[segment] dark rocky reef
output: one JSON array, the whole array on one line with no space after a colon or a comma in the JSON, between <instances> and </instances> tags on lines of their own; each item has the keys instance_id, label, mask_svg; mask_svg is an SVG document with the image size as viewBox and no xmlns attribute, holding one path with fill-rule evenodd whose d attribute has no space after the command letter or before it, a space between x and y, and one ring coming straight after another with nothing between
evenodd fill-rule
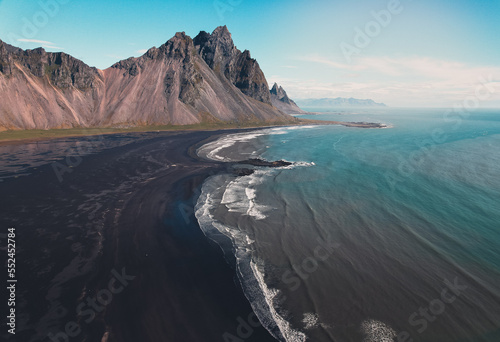
<instances>
[{"instance_id":1,"label":"dark rocky reef","mask_svg":"<svg viewBox=\"0 0 500 342\"><path fill-rule=\"evenodd\" d=\"M254 169L242 168L234 168L233 170L233 174L239 177L251 175L256 171Z\"/></svg>"},{"instance_id":2,"label":"dark rocky reef","mask_svg":"<svg viewBox=\"0 0 500 342\"><path fill-rule=\"evenodd\" d=\"M267 104L271 104L271 100L267 81L257 61L251 57L250 53L247 49L243 52L236 48L229 32L225 25L214 30L212 34L202 31L194 38L194 45L202 58L212 70L225 76L226 78L246 95Z\"/></svg>"},{"instance_id":3,"label":"dark rocky reef","mask_svg":"<svg viewBox=\"0 0 500 342\"><path fill-rule=\"evenodd\" d=\"M293 163L281 160L277 161L268 161L256 158L252 158L247 160L236 162L237 165L248 165L258 167L267 167L274 168L288 166L292 165ZM253 174L256 169L236 167L233 167L232 173L238 176L247 176Z\"/></svg>"},{"instance_id":4,"label":"dark rocky reef","mask_svg":"<svg viewBox=\"0 0 500 342\"><path fill-rule=\"evenodd\" d=\"M281 160L277 161L268 161L260 159L254 158L252 159L245 160L243 161L239 161L238 164L250 165L254 166L265 167L280 167L289 166L293 164L293 163Z\"/></svg>"},{"instance_id":5,"label":"dark rocky reef","mask_svg":"<svg viewBox=\"0 0 500 342\"><path fill-rule=\"evenodd\" d=\"M390 127L386 124L382 123L358 122L346 122L350 127L369 128L386 128Z\"/></svg>"}]
</instances>

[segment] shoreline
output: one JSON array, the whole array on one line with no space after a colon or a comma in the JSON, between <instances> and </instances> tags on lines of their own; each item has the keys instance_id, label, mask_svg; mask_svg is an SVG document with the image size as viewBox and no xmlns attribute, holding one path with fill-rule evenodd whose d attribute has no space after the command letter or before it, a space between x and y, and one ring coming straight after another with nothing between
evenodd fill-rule
<instances>
[{"instance_id":1,"label":"shoreline","mask_svg":"<svg viewBox=\"0 0 500 342\"><path fill-rule=\"evenodd\" d=\"M230 125L219 127L216 126L207 128L197 126L193 127L187 126L172 126L165 128L165 126L140 126L122 129L106 128L82 128L60 129L38 130L16 130L0 131L0 146L15 144L20 144L66 138L71 138L114 135L123 134L146 133L150 133L171 132L175 133L180 132L192 132L196 131L205 132L214 132L228 130L238 130L266 128L272 127L285 126L290 124L276 125L266 125L260 126L244 126ZM4 134L10 134L15 136L17 134L40 135L42 136L31 136L24 138L5 138Z\"/></svg>"},{"instance_id":2,"label":"shoreline","mask_svg":"<svg viewBox=\"0 0 500 342\"><path fill-rule=\"evenodd\" d=\"M0 146L16 144L23 144L42 141L67 138L114 135L121 134L144 133L175 132L190 132L194 131L205 132L213 132L229 130L262 129L276 127L281 127L307 125L340 125L348 127L363 128L387 128L386 124L363 122L350 122L302 119L298 119L298 123L265 123L261 125L251 125L247 126L241 125L236 125L208 126L199 125L177 126L140 126L128 128L109 128L105 127L99 128L82 128L60 129L38 130L12 130L0 131ZM6 133L14 137L5 137ZM25 133L28 137L22 137ZM21 137L16 137L17 134Z\"/></svg>"},{"instance_id":3,"label":"shoreline","mask_svg":"<svg viewBox=\"0 0 500 342\"><path fill-rule=\"evenodd\" d=\"M194 215L194 196L208 175L227 172L227 164L203 160L192 155L197 146L226 134L248 131L253 129L183 132L166 132L86 156L82 164L66 175L63 183L58 182L50 165L40 166L26 177L8 179L0 184L3 197L0 201L6 213L0 220L4 226L16 226L23 247L18 256L25 266L19 273L19 301L24 303L23 311L30 313L31 323L19 324L17 336L26 340L47 341L47 334L62 332L67 322L77 322L82 331L74 340L106 341L222 341L225 333L237 336L238 328L253 312L236 277L235 270L228 265L220 248L203 234ZM85 299L91 298L107 287L113 270L120 271L135 277L123 292L113 297L111 302L88 323L75 310ZM246 341L276 341L262 326L252 328L252 334ZM32 217L25 217L24 211L33 212ZM67 313L60 315L62 309Z\"/></svg>"}]
</instances>

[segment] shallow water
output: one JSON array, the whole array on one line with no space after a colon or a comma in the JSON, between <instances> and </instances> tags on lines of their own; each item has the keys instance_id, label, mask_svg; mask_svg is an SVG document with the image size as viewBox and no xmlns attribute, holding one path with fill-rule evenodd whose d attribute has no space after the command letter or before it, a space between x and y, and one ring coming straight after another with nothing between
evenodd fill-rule
<instances>
[{"instance_id":1,"label":"shallow water","mask_svg":"<svg viewBox=\"0 0 500 342\"><path fill-rule=\"evenodd\" d=\"M286 341L500 341L500 110L478 110L465 117L437 109L377 109L355 113L327 114L303 117L325 120L383 122L393 126L387 129L362 129L339 126L318 126L277 128L228 137L202 147L198 154L215 159L242 160L257 156L269 160L286 160L296 162L293 166L279 169L259 169L254 175L242 177L219 176L209 179L205 184L197 206L197 217L206 234L218 241L226 252L235 254L242 286L264 325L279 339Z\"/></svg>"}]
</instances>

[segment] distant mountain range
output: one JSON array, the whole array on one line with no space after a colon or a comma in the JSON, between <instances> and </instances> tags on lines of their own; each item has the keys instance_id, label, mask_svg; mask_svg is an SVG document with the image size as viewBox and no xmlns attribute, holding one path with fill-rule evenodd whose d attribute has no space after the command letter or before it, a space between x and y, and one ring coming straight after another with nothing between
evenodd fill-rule
<instances>
[{"instance_id":1,"label":"distant mountain range","mask_svg":"<svg viewBox=\"0 0 500 342\"><path fill-rule=\"evenodd\" d=\"M202 31L193 40L184 33L178 33L159 48L153 47L140 57L123 60L104 70L97 69L63 52L55 53L46 52L43 48L23 50L0 41L0 130L15 129L41 129L83 127L102 127L128 125L179 125L222 122L241 123L293 123L296 119L284 113L295 105L281 88L271 92L265 77L256 60L251 58L249 50L241 51L235 47L231 35L225 25L214 30L212 34Z\"/></svg>"},{"instance_id":2,"label":"distant mountain range","mask_svg":"<svg viewBox=\"0 0 500 342\"><path fill-rule=\"evenodd\" d=\"M382 103L377 103L370 99L342 98L338 97L336 98L328 98L312 99L308 99L296 100L297 104L303 108L327 108L350 107L388 107Z\"/></svg>"}]
</instances>

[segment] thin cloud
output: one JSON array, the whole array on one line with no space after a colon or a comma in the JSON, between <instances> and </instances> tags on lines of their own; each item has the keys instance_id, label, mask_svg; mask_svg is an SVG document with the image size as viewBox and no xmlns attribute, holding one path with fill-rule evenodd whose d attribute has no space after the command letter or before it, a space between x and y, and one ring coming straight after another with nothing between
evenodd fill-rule
<instances>
[{"instance_id":1,"label":"thin cloud","mask_svg":"<svg viewBox=\"0 0 500 342\"><path fill-rule=\"evenodd\" d=\"M64 50L64 48L62 47L52 46L46 45L42 45L43 48L47 49L51 49Z\"/></svg>"},{"instance_id":2,"label":"thin cloud","mask_svg":"<svg viewBox=\"0 0 500 342\"><path fill-rule=\"evenodd\" d=\"M43 48L48 49L64 50L64 48L60 47L55 45L55 43L47 41L34 39L26 39L22 38L24 39L17 39L17 41L25 43L29 43L40 44Z\"/></svg>"},{"instance_id":3,"label":"thin cloud","mask_svg":"<svg viewBox=\"0 0 500 342\"><path fill-rule=\"evenodd\" d=\"M17 39L17 41L22 42L29 43L33 43L42 44L48 46L54 46L55 44L51 42L47 41L32 39Z\"/></svg>"},{"instance_id":4,"label":"thin cloud","mask_svg":"<svg viewBox=\"0 0 500 342\"><path fill-rule=\"evenodd\" d=\"M279 81L291 96L295 98L342 97L371 98L378 102L392 103L396 105L429 106L447 106L451 103L463 101L465 97L473 95L476 88L481 85L485 85L494 90L489 99L484 101L484 105L494 101L500 100L500 85L497 81L500 77L500 66L476 65L450 60L442 60L423 56L400 58L378 57L360 57L352 64L346 64L318 55L310 55L299 58L300 60L320 65L321 74L317 76L318 80L297 80L285 79L279 76L274 77L273 81ZM329 79L336 81L329 83Z\"/></svg>"},{"instance_id":5,"label":"thin cloud","mask_svg":"<svg viewBox=\"0 0 500 342\"><path fill-rule=\"evenodd\" d=\"M282 85L292 99L308 98L339 97L370 98L377 102L382 102L391 106L436 107L449 107L456 103L461 103L469 96L474 96L478 83L461 84L457 85L450 81L443 81L439 82L431 81L414 82L406 80L402 81L386 81L382 82L369 80L356 82L344 80L337 82L326 82L319 80L288 79L278 76L270 77L270 83L277 82ZM481 101L480 105L487 107L500 102L500 83L487 83L490 89L494 89L489 98Z\"/></svg>"},{"instance_id":6,"label":"thin cloud","mask_svg":"<svg viewBox=\"0 0 500 342\"><path fill-rule=\"evenodd\" d=\"M398 76L417 76L428 77L438 79L461 79L462 81L474 79L475 82L478 77L489 75L500 75L500 67L496 66L469 66L461 62L445 60L440 60L427 57L398 58L378 57L362 57L352 64L345 64L320 56L312 55L308 56L299 57L299 60L304 61L322 64L335 69L357 71L369 71L373 73L379 72L385 75Z\"/></svg>"},{"instance_id":7,"label":"thin cloud","mask_svg":"<svg viewBox=\"0 0 500 342\"><path fill-rule=\"evenodd\" d=\"M140 54L144 54L145 53L149 50L147 49L142 49L135 51Z\"/></svg>"}]
</instances>

